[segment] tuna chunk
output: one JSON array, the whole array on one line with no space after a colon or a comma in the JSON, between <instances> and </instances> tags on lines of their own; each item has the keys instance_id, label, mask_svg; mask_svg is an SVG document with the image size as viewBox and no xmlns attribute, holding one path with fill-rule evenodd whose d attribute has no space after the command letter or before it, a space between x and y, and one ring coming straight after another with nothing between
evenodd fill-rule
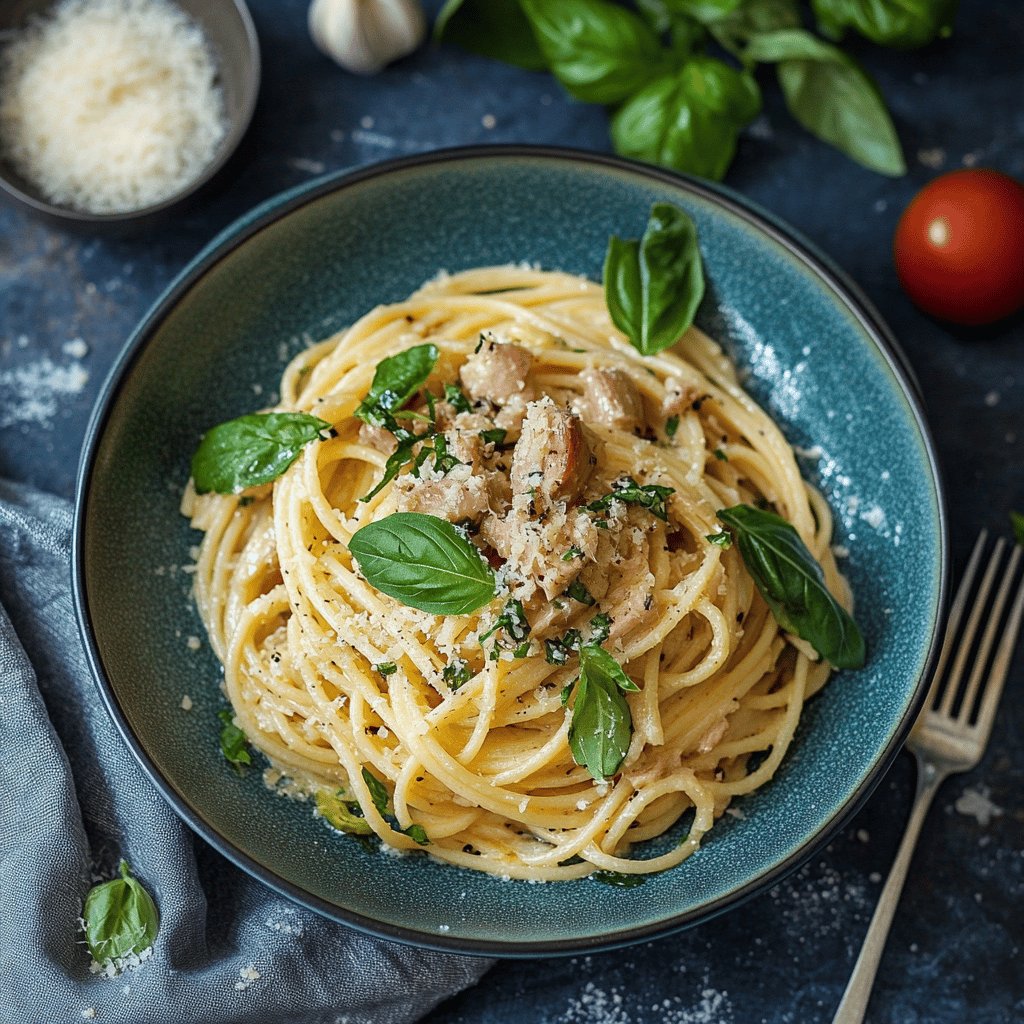
<instances>
[{"instance_id":1,"label":"tuna chunk","mask_svg":"<svg viewBox=\"0 0 1024 1024\"><path fill-rule=\"evenodd\" d=\"M512 451L511 480L514 494L532 493L547 500L570 502L579 495L591 473L595 460L578 417L560 408L547 396L527 405L520 438Z\"/></svg>"},{"instance_id":2,"label":"tuna chunk","mask_svg":"<svg viewBox=\"0 0 1024 1024\"><path fill-rule=\"evenodd\" d=\"M497 342L485 336L479 350L468 359L459 372L461 381L472 400L486 400L500 406L516 395L531 399L534 395L534 391L528 380L533 361L532 353L514 344Z\"/></svg>"},{"instance_id":3,"label":"tuna chunk","mask_svg":"<svg viewBox=\"0 0 1024 1024\"><path fill-rule=\"evenodd\" d=\"M636 385L627 373L619 369L587 369L581 372L580 379L584 392L575 402L575 410L586 423L632 432L643 426L645 417L642 400Z\"/></svg>"}]
</instances>

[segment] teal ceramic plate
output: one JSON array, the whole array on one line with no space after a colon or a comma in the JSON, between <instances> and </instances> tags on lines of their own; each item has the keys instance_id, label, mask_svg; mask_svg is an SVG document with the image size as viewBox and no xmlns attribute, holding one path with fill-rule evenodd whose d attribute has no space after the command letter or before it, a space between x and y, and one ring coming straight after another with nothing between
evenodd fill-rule
<instances>
[{"instance_id":1,"label":"teal ceramic plate","mask_svg":"<svg viewBox=\"0 0 1024 1024\"><path fill-rule=\"evenodd\" d=\"M609 157L534 148L482 148L430 154L323 179L266 203L223 233L179 277L130 338L94 414L80 471L74 561L79 620L110 713L156 787L197 832L241 867L302 904L365 931L421 945L497 955L534 955L624 944L706 919L770 884L816 850L860 804L893 758L917 709L933 647L944 591L946 552L943 510L932 448L912 386L888 330L847 280L785 227L725 190ZM382 302L398 300L439 271L523 260L599 278L608 236L641 234L652 201L678 202L696 219L710 287L697 322L729 349L749 376L747 385L807 456L804 471L823 488L836 514L836 542L850 550L846 565L870 654L864 670L839 674L807 707L789 757L771 784L737 804L744 817L726 816L685 864L626 891L586 880L542 885L503 881L416 857L387 857L327 830L304 805L271 794L256 770L239 779L218 750L219 667L208 646L187 642L204 634L189 598L189 548L199 540L177 510L191 452L208 426L268 403L287 357Z\"/></svg>"}]
</instances>

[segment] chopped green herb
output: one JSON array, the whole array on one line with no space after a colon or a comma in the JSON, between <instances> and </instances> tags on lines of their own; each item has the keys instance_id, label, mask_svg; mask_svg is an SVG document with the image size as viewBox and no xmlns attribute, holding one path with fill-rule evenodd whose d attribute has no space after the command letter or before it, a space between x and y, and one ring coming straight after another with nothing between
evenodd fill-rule
<instances>
[{"instance_id":1,"label":"chopped green herb","mask_svg":"<svg viewBox=\"0 0 1024 1024\"><path fill-rule=\"evenodd\" d=\"M594 606L595 600L582 582L577 579L572 582L565 592L565 595L587 606Z\"/></svg>"},{"instance_id":2,"label":"chopped green herb","mask_svg":"<svg viewBox=\"0 0 1024 1024\"><path fill-rule=\"evenodd\" d=\"M381 816L385 816L390 800L389 794L384 784L364 766L360 772L369 792L374 806Z\"/></svg>"},{"instance_id":3,"label":"chopped green herb","mask_svg":"<svg viewBox=\"0 0 1024 1024\"><path fill-rule=\"evenodd\" d=\"M499 630L504 630L508 638L518 645L528 637L530 629L522 604L519 600L513 599L507 602L491 629L479 637L481 644L488 639Z\"/></svg>"},{"instance_id":4,"label":"chopped green herb","mask_svg":"<svg viewBox=\"0 0 1024 1024\"><path fill-rule=\"evenodd\" d=\"M705 539L712 544L714 544L724 549L730 548L732 544L732 537L728 530L721 530L716 533L705 535Z\"/></svg>"},{"instance_id":5,"label":"chopped green herb","mask_svg":"<svg viewBox=\"0 0 1024 1024\"><path fill-rule=\"evenodd\" d=\"M495 428L491 429L486 429L480 432L480 436L485 442L499 446L504 445L507 434L507 430L502 428Z\"/></svg>"},{"instance_id":6,"label":"chopped green herb","mask_svg":"<svg viewBox=\"0 0 1024 1024\"><path fill-rule=\"evenodd\" d=\"M444 384L444 399L458 412L469 412L471 409L471 405L467 397L458 385L451 383Z\"/></svg>"},{"instance_id":7,"label":"chopped green herb","mask_svg":"<svg viewBox=\"0 0 1024 1024\"><path fill-rule=\"evenodd\" d=\"M513 656L516 659L524 658L528 655L530 648L530 642L527 640L522 643L514 649Z\"/></svg>"},{"instance_id":8,"label":"chopped green herb","mask_svg":"<svg viewBox=\"0 0 1024 1024\"><path fill-rule=\"evenodd\" d=\"M560 701L563 708L567 706L570 698L574 683L571 682L562 688L560 695Z\"/></svg>"},{"instance_id":9,"label":"chopped green herb","mask_svg":"<svg viewBox=\"0 0 1024 1024\"><path fill-rule=\"evenodd\" d=\"M550 664L557 665L567 664L570 654L579 650L582 642L581 632L577 629L571 628L560 638L552 638L544 641L546 661Z\"/></svg>"},{"instance_id":10,"label":"chopped green herb","mask_svg":"<svg viewBox=\"0 0 1024 1024\"><path fill-rule=\"evenodd\" d=\"M666 436L673 439L677 432L681 418L677 415L675 415L670 417L666 420L664 429Z\"/></svg>"},{"instance_id":11,"label":"chopped green herb","mask_svg":"<svg viewBox=\"0 0 1024 1024\"><path fill-rule=\"evenodd\" d=\"M442 678L453 692L469 681L473 673L466 661L456 656L452 658L442 671Z\"/></svg>"},{"instance_id":12,"label":"chopped green herb","mask_svg":"<svg viewBox=\"0 0 1024 1024\"><path fill-rule=\"evenodd\" d=\"M581 549L575 546L571 546L561 557L561 561L570 561L575 558L582 558L584 553Z\"/></svg>"},{"instance_id":13,"label":"chopped green herb","mask_svg":"<svg viewBox=\"0 0 1024 1024\"><path fill-rule=\"evenodd\" d=\"M607 511L615 501L637 505L648 510L659 519L667 522L667 499L675 493L673 488L653 484L639 485L632 477L622 477L613 483L613 491L585 507L591 511Z\"/></svg>"},{"instance_id":14,"label":"chopped green herb","mask_svg":"<svg viewBox=\"0 0 1024 1024\"><path fill-rule=\"evenodd\" d=\"M630 889L643 884L646 880L647 875L609 871L597 871L590 876L595 882L625 889Z\"/></svg>"},{"instance_id":15,"label":"chopped green herb","mask_svg":"<svg viewBox=\"0 0 1024 1024\"><path fill-rule=\"evenodd\" d=\"M421 825L414 823L403 830L405 834L411 838L417 843L421 845L428 845L430 841L425 831Z\"/></svg>"},{"instance_id":16,"label":"chopped green herb","mask_svg":"<svg viewBox=\"0 0 1024 1024\"><path fill-rule=\"evenodd\" d=\"M248 507L253 503L254 499L252 495L244 495L239 498L237 504L239 508L244 508Z\"/></svg>"},{"instance_id":17,"label":"chopped green herb","mask_svg":"<svg viewBox=\"0 0 1024 1024\"><path fill-rule=\"evenodd\" d=\"M244 766L252 764L252 759L244 732L235 724L233 711L229 709L223 709L218 713L218 717L222 723L222 729L220 735L220 745L222 753L226 760L233 765L239 774L244 773Z\"/></svg>"},{"instance_id":18,"label":"chopped green herb","mask_svg":"<svg viewBox=\"0 0 1024 1024\"><path fill-rule=\"evenodd\" d=\"M353 835L372 835L372 829L363 814L358 802L343 799L343 791L323 789L315 793L315 804L318 814L334 828L342 832Z\"/></svg>"},{"instance_id":19,"label":"chopped green herb","mask_svg":"<svg viewBox=\"0 0 1024 1024\"><path fill-rule=\"evenodd\" d=\"M589 644L601 644L608 638L613 619L605 613L599 613L591 618L589 625L591 632L588 641Z\"/></svg>"},{"instance_id":20,"label":"chopped green herb","mask_svg":"<svg viewBox=\"0 0 1024 1024\"><path fill-rule=\"evenodd\" d=\"M720 448L716 448L713 453L716 459L727 462L729 461L728 455L724 450Z\"/></svg>"},{"instance_id":21,"label":"chopped green herb","mask_svg":"<svg viewBox=\"0 0 1024 1024\"><path fill-rule=\"evenodd\" d=\"M397 671L397 665L393 662L383 662L374 666L376 672L384 677L390 676Z\"/></svg>"}]
</instances>

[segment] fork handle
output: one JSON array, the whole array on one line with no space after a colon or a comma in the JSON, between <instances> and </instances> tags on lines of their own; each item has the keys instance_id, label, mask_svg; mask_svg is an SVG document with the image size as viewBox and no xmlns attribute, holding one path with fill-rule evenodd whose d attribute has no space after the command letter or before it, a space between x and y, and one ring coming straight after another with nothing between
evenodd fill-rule
<instances>
[{"instance_id":1,"label":"fork handle","mask_svg":"<svg viewBox=\"0 0 1024 1024\"><path fill-rule=\"evenodd\" d=\"M917 785L914 801L901 843L868 929L859 955L841 1002L833 1019L833 1024L862 1024L880 960L900 897L921 827L936 791L947 773L941 772L931 763L919 758Z\"/></svg>"}]
</instances>

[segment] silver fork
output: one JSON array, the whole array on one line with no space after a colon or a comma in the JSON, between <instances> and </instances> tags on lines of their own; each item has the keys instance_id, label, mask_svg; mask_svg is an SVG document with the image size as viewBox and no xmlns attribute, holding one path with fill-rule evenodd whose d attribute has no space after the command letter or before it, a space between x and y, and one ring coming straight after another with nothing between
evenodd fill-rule
<instances>
[{"instance_id":1,"label":"silver fork","mask_svg":"<svg viewBox=\"0 0 1024 1024\"><path fill-rule=\"evenodd\" d=\"M1024 612L1024 579L1018 588L1014 602L1001 629L1001 623L1021 556L1021 547L1013 546L1007 565L1004 555L1007 546L1002 538L998 539L972 602L972 590L986 544L987 532L981 531L952 606L939 658L922 711L906 744L917 758L918 776L915 798L902 841L870 924L861 951L832 1024L862 1024L878 966L921 827L937 789L948 775L967 771L977 765L986 746ZM964 688L963 677L973 652L973 666ZM974 643L981 624L987 623L975 650ZM967 612L967 621L960 636L960 621ZM991 651L1000 635L998 646L989 666ZM1002 579L993 598L993 586Z\"/></svg>"}]
</instances>

